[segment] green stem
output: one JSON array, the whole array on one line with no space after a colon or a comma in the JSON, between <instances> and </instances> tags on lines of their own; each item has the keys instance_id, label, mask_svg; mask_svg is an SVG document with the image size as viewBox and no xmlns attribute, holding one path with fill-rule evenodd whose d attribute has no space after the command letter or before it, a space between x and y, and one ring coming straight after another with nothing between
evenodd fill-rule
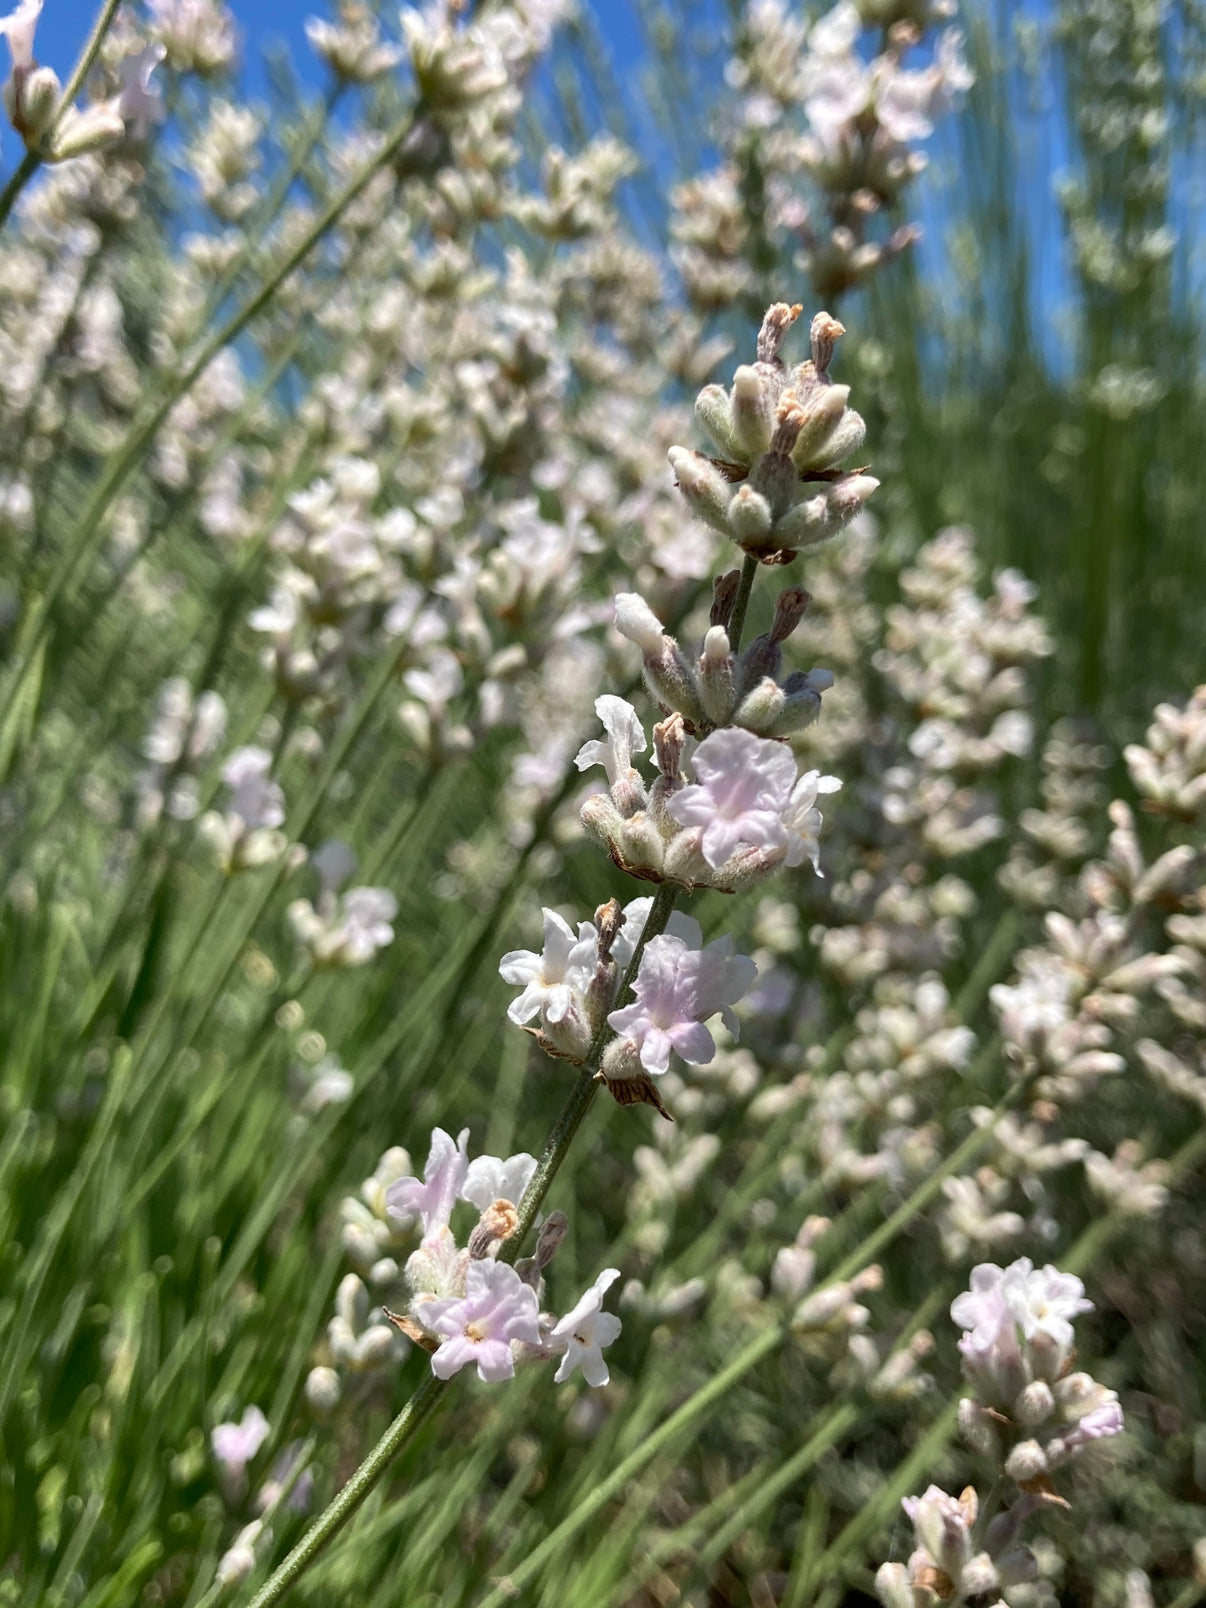
<instances>
[{"instance_id":1,"label":"green stem","mask_svg":"<svg viewBox=\"0 0 1206 1608\"><path fill-rule=\"evenodd\" d=\"M758 559L747 554L743 563L739 585L728 628L731 653L736 654L739 650L747 611L758 566Z\"/></svg>"},{"instance_id":2,"label":"green stem","mask_svg":"<svg viewBox=\"0 0 1206 1608\"><path fill-rule=\"evenodd\" d=\"M120 4L122 0L105 0L74 69L64 88L55 122L69 109L82 89Z\"/></svg>"},{"instance_id":3,"label":"green stem","mask_svg":"<svg viewBox=\"0 0 1206 1608\"><path fill-rule=\"evenodd\" d=\"M247 1608L270 1608L305 1571L331 1539L369 1496L392 1460L414 1436L443 1394L447 1383L429 1374L391 1424L377 1445L251 1601Z\"/></svg>"},{"instance_id":4,"label":"green stem","mask_svg":"<svg viewBox=\"0 0 1206 1608\"><path fill-rule=\"evenodd\" d=\"M7 220L21 192L40 165L41 159L35 151L27 150L0 195L0 229Z\"/></svg>"}]
</instances>

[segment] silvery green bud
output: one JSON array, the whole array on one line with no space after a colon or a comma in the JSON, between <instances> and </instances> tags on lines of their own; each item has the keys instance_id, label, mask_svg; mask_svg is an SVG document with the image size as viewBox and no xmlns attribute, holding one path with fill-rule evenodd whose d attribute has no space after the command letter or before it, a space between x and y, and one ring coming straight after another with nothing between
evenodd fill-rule
<instances>
[{"instance_id":1,"label":"silvery green bud","mask_svg":"<svg viewBox=\"0 0 1206 1608\"><path fill-rule=\"evenodd\" d=\"M784 691L771 676L767 676L742 700L733 717L733 724L744 728L760 736L769 736L782 715L786 701Z\"/></svg>"},{"instance_id":2,"label":"silvery green bud","mask_svg":"<svg viewBox=\"0 0 1206 1608\"><path fill-rule=\"evenodd\" d=\"M396 1336L393 1328L385 1324L374 1324L360 1337L357 1347L355 1365L359 1371L368 1372L383 1365L394 1355L396 1347Z\"/></svg>"},{"instance_id":3,"label":"silvery green bud","mask_svg":"<svg viewBox=\"0 0 1206 1608\"><path fill-rule=\"evenodd\" d=\"M1020 1485L1048 1473L1048 1464L1045 1452L1039 1442L1033 1439L1021 1442L1009 1453L1004 1465L1004 1472Z\"/></svg>"},{"instance_id":4,"label":"silvery green bud","mask_svg":"<svg viewBox=\"0 0 1206 1608\"><path fill-rule=\"evenodd\" d=\"M1050 1386L1044 1380L1034 1380L1021 1392L1014 1406L1014 1416L1018 1422L1027 1426L1035 1426L1044 1422L1055 1411L1055 1400Z\"/></svg>"},{"instance_id":5,"label":"silvery green bud","mask_svg":"<svg viewBox=\"0 0 1206 1608\"><path fill-rule=\"evenodd\" d=\"M730 415L732 435L737 444L739 455L748 461L759 457L769 450L774 431L775 417L775 398L765 377L753 366L741 365L734 374Z\"/></svg>"},{"instance_id":6,"label":"silvery green bud","mask_svg":"<svg viewBox=\"0 0 1206 1608\"><path fill-rule=\"evenodd\" d=\"M342 1384L338 1371L326 1366L317 1366L308 1373L305 1385L305 1394L308 1405L318 1418L326 1418L337 1409L342 1395Z\"/></svg>"},{"instance_id":7,"label":"silvery green bud","mask_svg":"<svg viewBox=\"0 0 1206 1608\"><path fill-rule=\"evenodd\" d=\"M998 1587L998 1575L992 1560L986 1552L982 1552L969 1559L956 1579L960 1592L967 1596L978 1596L994 1590Z\"/></svg>"},{"instance_id":8,"label":"silvery green bud","mask_svg":"<svg viewBox=\"0 0 1206 1608\"><path fill-rule=\"evenodd\" d=\"M696 418L721 453L732 458L743 456L743 449L734 431L729 399L723 387L715 383L704 387L697 396L695 407Z\"/></svg>"},{"instance_id":9,"label":"silvery green bud","mask_svg":"<svg viewBox=\"0 0 1206 1608\"><path fill-rule=\"evenodd\" d=\"M727 513L734 489L717 467L701 454L685 448L674 446L668 450L668 459L674 471L677 484L695 515L714 528L728 534Z\"/></svg>"},{"instance_id":10,"label":"silvery green bud","mask_svg":"<svg viewBox=\"0 0 1206 1608\"><path fill-rule=\"evenodd\" d=\"M28 146L36 147L53 123L61 102L62 90L60 82L54 71L47 67L37 66L19 75L15 73L4 91L6 108L13 126L20 132Z\"/></svg>"},{"instance_id":11,"label":"silvery green bud","mask_svg":"<svg viewBox=\"0 0 1206 1608\"><path fill-rule=\"evenodd\" d=\"M844 385L825 385L816 387L808 396L800 412L796 437L789 454L798 472L826 466L834 460L820 451L830 440L847 410L849 387Z\"/></svg>"},{"instance_id":12,"label":"silvery green bud","mask_svg":"<svg viewBox=\"0 0 1206 1608\"><path fill-rule=\"evenodd\" d=\"M722 626L711 626L705 635L698 666L697 685L700 702L706 718L718 726L727 724L732 714L736 698L734 683L735 662L730 649L729 637Z\"/></svg>"},{"instance_id":13,"label":"silvery green bud","mask_svg":"<svg viewBox=\"0 0 1206 1608\"><path fill-rule=\"evenodd\" d=\"M996 1424L979 1402L965 1396L960 1401L958 1411L958 1421L961 1434L969 1446L994 1462L1000 1461L1000 1436Z\"/></svg>"},{"instance_id":14,"label":"silvery green bud","mask_svg":"<svg viewBox=\"0 0 1206 1608\"><path fill-rule=\"evenodd\" d=\"M917 1600L907 1567L900 1563L883 1563L875 1575L875 1591L884 1608L917 1608Z\"/></svg>"},{"instance_id":15,"label":"silvery green bud","mask_svg":"<svg viewBox=\"0 0 1206 1608\"><path fill-rule=\"evenodd\" d=\"M783 685L784 699L779 715L765 735L776 737L787 737L805 729L819 717L822 702L821 693L834 684L831 672L819 669L808 672L792 672Z\"/></svg>"},{"instance_id":16,"label":"silvery green bud","mask_svg":"<svg viewBox=\"0 0 1206 1608\"><path fill-rule=\"evenodd\" d=\"M738 487L732 496L726 512L725 532L740 544L765 545L770 535L773 520L771 502L748 481ZM767 461L764 457L758 466Z\"/></svg>"}]
</instances>

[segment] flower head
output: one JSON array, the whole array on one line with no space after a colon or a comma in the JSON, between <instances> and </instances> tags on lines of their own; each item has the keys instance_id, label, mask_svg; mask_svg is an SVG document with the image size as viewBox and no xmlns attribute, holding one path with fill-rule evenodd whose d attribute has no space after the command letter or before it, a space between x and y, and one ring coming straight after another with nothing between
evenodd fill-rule
<instances>
[{"instance_id":1,"label":"flower head","mask_svg":"<svg viewBox=\"0 0 1206 1608\"><path fill-rule=\"evenodd\" d=\"M240 1423L228 1422L215 1426L211 1433L211 1446L215 1457L229 1476L240 1476L247 1463L253 1459L270 1432L269 1423L259 1407L252 1405L246 1408Z\"/></svg>"},{"instance_id":2,"label":"flower head","mask_svg":"<svg viewBox=\"0 0 1206 1608\"><path fill-rule=\"evenodd\" d=\"M781 817L790 800L798 772L790 750L774 740L760 738L738 727L727 727L712 733L699 745L691 761L697 783L682 788L667 804L667 811L678 824L702 830L702 855L713 869L719 869L741 845L774 849L784 847L788 836Z\"/></svg>"},{"instance_id":3,"label":"flower head","mask_svg":"<svg viewBox=\"0 0 1206 1608\"><path fill-rule=\"evenodd\" d=\"M647 943L633 987L634 1003L609 1013L608 1021L618 1036L634 1045L646 1072L657 1074L667 1072L671 1048L692 1065L708 1064L715 1056L715 1041L703 1023L718 1011L735 1037L740 1027L730 1007L745 994L757 974L753 960L732 953L732 939L728 935L702 949L666 932Z\"/></svg>"},{"instance_id":4,"label":"flower head","mask_svg":"<svg viewBox=\"0 0 1206 1608\"><path fill-rule=\"evenodd\" d=\"M422 1220L424 1241L434 1238L448 1224L453 1206L459 1195L468 1173L467 1147L470 1129L463 1129L455 1142L444 1129L436 1128L433 1133L422 1181L412 1177L400 1178L389 1187L386 1196L387 1211L396 1219L417 1214Z\"/></svg>"},{"instance_id":5,"label":"flower head","mask_svg":"<svg viewBox=\"0 0 1206 1608\"><path fill-rule=\"evenodd\" d=\"M444 1339L432 1357L432 1371L438 1378L448 1379L472 1362L476 1364L479 1377L488 1383L514 1377L513 1341L537 1347L540 1343L537 1294L510 1265L487 1259L470 1263L466 1276L466 1295L462 1298L428 1301L423 1308L423 1325Z\"/></svg>"},{"instance_id":6,"label":"flower head","mask_svg":"<svg viewBox=\"0 0 1206 1608\"><path fill-rule=\"evenodd\" d=\"M521 1026L542 1012L550 1023L563 1021L570 1008L575 992L587 988L594 968L598 934L590 922L580 922L577 936L561 916L546 907L542 912L544 921L544 942L542 952L512 951L502 957L498 969L505 982L522 987L523 991L508 1007L508 1017Z\"/></svg>"},{"instance_id":7,"label":"flower head","mask_svg":"<svg viewBox=\"0 0 1206 1608\"><path fill-rule=\"evenodd\" d=\"M619 1269L609 1268L603 1271L570 1312L563 1316L553 1328L549 1337L550 1348L565 1352L555 1375L555 1383L565 1382L577 1367L589 1386L599 1387L608 1384L609 1371L601 1350L618 1339L622 1326L618 1316L601 1310L604 1295L620 1274Z\"/></svg>"}]
</instances>

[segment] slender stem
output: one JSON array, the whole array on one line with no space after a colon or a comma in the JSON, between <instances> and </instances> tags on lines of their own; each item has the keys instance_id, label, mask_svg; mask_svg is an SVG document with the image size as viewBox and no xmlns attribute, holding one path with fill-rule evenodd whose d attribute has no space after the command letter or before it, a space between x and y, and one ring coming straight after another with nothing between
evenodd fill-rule
<instances>
[{"instance_id":1,"label":"slender stem","mask_svg":"<svg viewBox=\"0 0 1206 1608\"><path fill-rule=\"evenodd\" d=\"M271 1608L310 1565L330 1540L372 1492L391 1461L413 1437L443 1394L447 1383L429 1374L393 1421L377 1445L251 1601L247 1608Z\"/></svg>"},{"instance_id":2,"label":"slender stem","mask_svg":"<svg viewBox=\"0 0 1206 1608\"><path fill-rule=\"evenodd\" d=\"M742 568L740 581L731 616L728 631L731 651L735 654L739 651L748 606L758 567L758 561L754 556L746 555Z\"/></svg>"},{"instance_id":3,"label":"slender stem","mask_svg":"<svg viewBox=\"0 0 1206 1608\"><path fill-rule=\"evenodd\" d=\"M21 192L40 165L41 159L35 151L27 150L19 164L0 193L0 229L7 220Z\"/></svg>"},{"instance_id":4,"label":"slender stem","mask_svg":"<svg viewBox=\"0 0 1206 1608\"><path fill-rule=\"evenodd\" d=\"M78 60L64 88L56 120L70 107L82 89L120 4L122 0L105 0Z\"/></svg>"}]
</instances>

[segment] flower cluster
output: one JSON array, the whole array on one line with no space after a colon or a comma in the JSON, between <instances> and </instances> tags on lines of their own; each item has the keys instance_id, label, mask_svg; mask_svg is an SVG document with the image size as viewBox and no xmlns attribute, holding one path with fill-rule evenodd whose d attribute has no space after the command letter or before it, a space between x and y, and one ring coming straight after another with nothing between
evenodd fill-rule
<instances>
[{"instance_id":1,"label":"flower cluster","mask_svg":"<svg viewBox=\"0 0 1206 1608\"><path fill-rule=\"evenodd\" d=\"M909 220L878 228L884 218L907 219L908 191L927 163L918 147L974 81L962 54L962 34L949 26L927 41L928 32L953 14L954 5L843 0L808 29L782 0L757 0L746 8L725 78L739 96L722 134L723 165L675 190L671 233L677 244L674 255L694 306L719 309L738 297L757 298L762 288L762 261L775 250L796 249L795 264L809 275L817 297L829 302L859 285L917 240L921 229ZM906 67L906 57L928 42L932 57L925 67ZM765 202L753 215L745 196L755 186Z\"/></svg>"},{"instance_id":2,"label":"flower cluster","mask_svg":"<svg viewBox=\"0 0 1206 1608\"><path fill-rule=\"evenodd\" d=\"M484 1156L468 1160L468 1129L455 1140L437 1128L422 1178L403 1176L387 1188L387 1210L397 1222L421 1225L421 1242L406 1264L405 1279L410 1298L405 1315L391 1317L407 1336L431 1352L432 1372L445 1380L472 1363L483 1381L494 1382L514 1376L516 1362L559 1357L556 1382L564 1382L576 1368L592 1386L607 1384L609 1373L601 1351L619 1336L620 1320L602 1310L602 1298L619 1271L607 1268L567 1315L559 1320L542 1310L543 1274L565 1232L565 1220L554 1215L543 1224L533 1256L514 1266L497 1255L518 1226L517 1206L536 1168L535 1158L523 1153L506 1159ZM466 1202L480 1214L463 1247L459 1246L449 1223L457 1202Z\"/></svg>"},{"instance_id":3,"label":"flower cluster","mask_svg":"<svg viewBox=\"0 0 1206 1608\"><path fill-rule=\"evenodd\" d=\"M668 454L680 489L695 515L763 563L789 563L798 550L827 540L848 525L880 483L870 475L838 468L862 443L866 430L861 416L848 407L849 387L834 383L828 371L836 343L845 328L825 312L811 320L811 358L789 371L778 355L783 339L802 309L779 303L768 309L758 340L756 364L738 367L730 393L719 386L706 386L696 402L697 417L723 456L718 459L679 446Z\"/></svg>"},{"instance_id":4,"label":"flower cluster","mask_svg":"<svg viewBox=\"0 0 1206 1608\"><path fill-rule=\"evenodd\" d=\"M224 812L209 811L198 821L198 830L211 845L223 869L232 872L257 867L279 859L286 847L286 836L279 830L285 819L284 794L279 784L271 779L272 755L262 747L248 746L231 753L222 770L222 779L229 793Z\"/></svg>"},{"instance_id":5,"label":"flower cluster","mask_svg":"<svg viewBox=\"0 0 1206 1608\"><path fill-rule=\"evenodd\" d=\"M397 914L397 900L386 888L354 887L340 894L341 885L354 873L356 859L346 844L333 840L311 855L311 863L319 877L322 889L317 906L305 899L295 900L288 908L289 919L299 939L317 966L342 968L361 965L394 940L392 923Z\"/></svg>"},{"instance_id":6,"label":"flower cluster","mask_svg":"<svg viewBox=\"0 0 1206 1608\"><path fill-rule=\"evenodd\" d=\"M936 1608L939 1603L959 1603L1036 1579L1037 1567L1033 1551L1018 1539L1022 1524L1045 1505L1068 1505L1056 1492L1049 1476L1098 1441L1121 1434L1124 1422L1116 1393L1072 1368L1074 1350L1073 1319L1093 1308L1079 1279L1049 1266L1037 1270L1026 1257L1005 1268L985 1263L973 1269L970 1288L952 1303L951 1318L965 1330L959 1342L965 1377L976 1394L960 1402L960 1425L969 1443L1020 1489L1002 1512L980 1518L977 1490L968 1485L957 1499L933 1484L921 1496L904 1499L904 1511L913 1524L916 1545L907 1565L885 1562L876 1574L876 1591L885 1608Z\"/></svg>"},{"instance_id":7,"label":"flower cluster","mask_svg":"<svg viewBox=\"0 0 1206 1608\"><path fill-rule=\"evenodd\" d=\"M709 886L729 892L752 885L782 866L795 867L807 862L818 870L819 797L838 791L841 783L814 770L800 775L792 752L780 742L757 736L739 725L721 727L689 748L682 716L677 712L653 729L658 775L648 788L630 762L648 743L633 707L613 695L598 699L596 708L608 734L606 741L587 743L576 758L580 769L603 764L610 783L609 792L591 795L581 807L582 824L603 843L620 869L644 881L676 883L687 889ZM782 703L794 698L814 713L821 695L812 687L779 694Z\"/></svg>"},{"instance_id":8,"label":"flower cluster","mask_svg":"<svg viewBox=\"0 0 1206 1608\"><path fill-rule=\"evenodd\" d=\"M1008 1477L1027 1490L1045 1491L1047 1476L1085 1451L1093 1442L1120 1434L1124 1424L1117 1394L1096 1382L1086 1372L1072 1371L1074 1345L1073 1318L1092 1309L1080 1280L1049 1265L1037 1270L1025 1256L1004 1269L989 1263L973 1268L970 1289L952 1303L951 1318L965 1330L959 1342L965 1376L974 1393L960 1403L960 1423L966 1437L981 1452L992 1457Z\"/></svg>"}]
</instances>

